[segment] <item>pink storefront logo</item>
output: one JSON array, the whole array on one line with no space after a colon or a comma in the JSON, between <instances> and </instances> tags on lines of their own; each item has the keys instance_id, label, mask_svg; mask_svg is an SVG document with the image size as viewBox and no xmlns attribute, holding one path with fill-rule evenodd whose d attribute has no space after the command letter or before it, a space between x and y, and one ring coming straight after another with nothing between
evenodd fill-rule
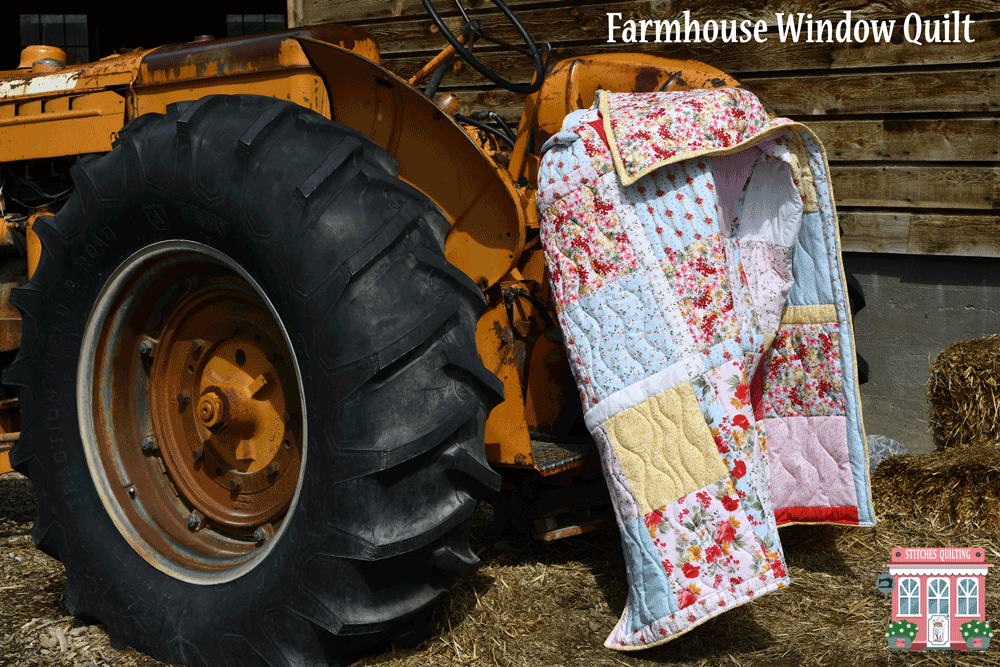
<instances>
[{"instance_id":1,"label":"pink storefront logo","mask_svg":"<svg viewBox=\"0 0 1000 667\"><path fill-rule=\"evenodd\" d=\"M877 582L877 587L886 595L892 594L892 620L886 628L886 637L890 648L904 650L984 650L989 647L992 631L985 620L985 578L992 564L985 562L985 550L981 548L897 548L891 550L891 558Z\"/></svg>"}]
</instances>

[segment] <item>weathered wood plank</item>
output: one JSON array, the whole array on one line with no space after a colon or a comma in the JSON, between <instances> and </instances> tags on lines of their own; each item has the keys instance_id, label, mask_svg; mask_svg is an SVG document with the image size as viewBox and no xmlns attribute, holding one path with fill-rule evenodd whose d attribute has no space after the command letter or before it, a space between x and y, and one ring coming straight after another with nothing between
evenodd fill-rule
<instances>
[{"instance_id":1,"label":"weathered wood plank","mask_svg":"<svg viewBox=\"0 0 1000 667\"><path fill-rule=\"evenodd\" d=\"M761 77L750 75L741 77L742 83L771 105L777 113L789 116L864 113L941 113L995 112L1000 109L1000 69L980 69L929 71L911 71L896 73L842 74L826 76L790 77Z\"/></svg>"},{"instance_id":2,"label":"weathered wood plank","mask_svg":"<svg viewBox=\"0 0 1000 667\"><path fill-rule=\"evenodd\" d=\"M912 161L1000 161L1000 120L993 118L959 119L941 120L809 120L805 123L819 136L831 161L899 160Z\"/></svg>"},{"instance_id":3,"label":"weathered wood plank","mask_svg":"<svg viewBox=\"0 0 1000 667\"><path fill-rule=\"evenodd\" d=\"M837 206L973 209L986 210L1000 210L1000 168L974 165L967 166L913 165L841 165L833 162L830 167Z\"/></svg>"},{"instance_id":4,"label":"weathered wood plank","mask_svg":"<svg viewBox=\"0 0 1000 667\"><path fill-rule=\"evenodd\" d=\"M981 215L930 214L901 211L870 211L840 210L838 216L844 234L841 240L842 250L848 252L914 254L1000 257L1000 215L989 214Z\"/></svg>"},{"instance_id":5,"label":"weathered wood plank","mask_svg":"<svg viewBox=\"0 0 1000 667\"><path fill-rule=\"evenodd\" d=\"M805 122L811 122L811 118L827 114L958 113L997 112L1000 108L1000 68L988 69L886 73L846 74L823 76L741 77L744 84L770 105L779 115L799 117ZM462 113L486 109L494 110L508 121L518 121L524 101L520 96L501 90L486 91L478 87L452 88L460 95ZM485 56L482 61L489 66L497 61ZM514 56L504 55L499 59L510 59Z\"/></svg>"},{"instance_id":6,"label":"weathered wood plank","mask_svg":"<svg viewBox=\"0 0 1000 667\"><path fill-rule=\"evenodd\" d=\"M539 41L548 41L558 51L558 57L569 57L611 51L636 51L678 58L690 58L703 61L730 72L818 69L818 70L907 65L955 64L1000 61L1000 19L978 20L969 32L975 42L913 44L902 40L899 24L894 31L895 42L876 43L872 40L862 43L808 43L803 35L799 43L788 39L783 44L775 30L765 34L765 42L727 43L717 40L713 43L656 43L652 32L647 43L607 43L607 15L614 7L584 5L567 10L524 10L518 14L525 28ZM366 26L378 42L383 58L387 61L441 49L447 44L429 19L408 19ZM520 37L503 16L494 14L481 19L487 33L509 42L520 43ZM616 8L624 11L626 17L639 17L635 3L623 3ZM505 73L509 77L526 77L527 63L520 63L520 68ZM462 20L457 17L445 20L454 33L461 29Z\"/></svg>"},{"instance_id":7,"label":"weathered wood plank","mask_svg":"<svg viewBox=\"0 0 1000 667\"><path fill-rule=\"evenodd\" d=\"M947 12L978 13L998 12L995 0L891 0L859 6L855 0L801 0L795 3L794 11L813 15L813 19L841 20L845 10L850 10L854 18L883 19L905 16L911 12L916 12L927 18L939 17ZM629 4L650 17L669 21L682 16L684 10L689 10L693 19L705 20L712 19L763 20L774 24L776 12L790 12L787 0L770 0L761 4L732 2L732 0L705 0L697 4L657 2L653 0L643 0ZM309 24L329 21L344 22L357 22L413 16L422 17L427 15L421 0L371 0L364 2L353 0L303 0L305 22ZM506 4L520 17L524 5L558 7L564 10L569 6L598 5L606 8L623 4L588 0L570 3L563 1L540 3L535 0L507 0ZM479 16L497 11L491 0L461 0L469 14ZM453 15L458 13L453 4L444 0L434 0L435 6L441 15Z\"/></svg>"}]
</instances>

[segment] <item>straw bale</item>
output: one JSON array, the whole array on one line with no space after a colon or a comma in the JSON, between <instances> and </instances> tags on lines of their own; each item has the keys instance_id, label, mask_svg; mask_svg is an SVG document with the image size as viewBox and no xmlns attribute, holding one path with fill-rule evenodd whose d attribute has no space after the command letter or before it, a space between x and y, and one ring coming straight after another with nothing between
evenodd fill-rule
<instances>
[{"instance_id":1,"label":"straw bale","mask_svg":"<svg viewBox=\"0 0 1000 667\"><path fill-rule=\"evenodd\" d=\"M1000 441L1000 335L992 335L977 340L957 342L940 353L931 366L927 396L930 402L929 427L937 449L942 450L947 448L990 445Z\"/></svg>"},{"instance_id":2,"label":"straw bale","mask_svg":"<svg viewBox=\"0 0 1000 667\"><path fill-rule=\"evenodd\" d=\"M943 522L954 522L960 525L975 526L996 532L1000 525L1000 445L978 448L951 449L914 456L897 456L886 459L872 476L872 495L883 500L885 508L892 513L927 517L933 515Z\"/></svg>"}]
</instances>

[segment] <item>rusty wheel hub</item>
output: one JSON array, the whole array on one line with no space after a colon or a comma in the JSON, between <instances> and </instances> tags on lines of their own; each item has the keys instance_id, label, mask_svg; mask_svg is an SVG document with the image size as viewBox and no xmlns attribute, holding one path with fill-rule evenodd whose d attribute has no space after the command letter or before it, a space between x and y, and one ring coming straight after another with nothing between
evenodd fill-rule
<instances>
[{"instance_id":1,"label":"rusty wheel hub","mask_svg":"<svg viewBox=\"0 0 1000 667\"><path fill-rule=\"evenodd\" d=\"M250 276L230 258L200 244L176 241L153 245L123 262L100 296L85 335L78 394L81 415L94 431L84 439L92 475L116 524L136 550L161 569L186 579L208 582L245 572L281 529L297 497L305 452L302 384L288 335L270 302Z\"/></svg>"}]
</instances>

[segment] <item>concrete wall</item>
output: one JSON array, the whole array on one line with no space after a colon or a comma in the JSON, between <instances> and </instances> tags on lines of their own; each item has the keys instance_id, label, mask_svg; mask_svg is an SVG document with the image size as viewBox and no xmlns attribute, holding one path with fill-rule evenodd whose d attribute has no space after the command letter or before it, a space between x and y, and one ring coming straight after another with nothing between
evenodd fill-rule
<instances>
[{"instance_id":1,"label":"concrete wall","mask_svg":"<svg viewBox=\"0 0 1000 667\"><path fill-rule=\"evenodd\" d=\"M856 276L864 288L867 305L854 319L855 335L859 351L870 365L870 381L861 387L863 416L867 433L885 435L901 442L913 452L932 451L933 446L927 424L929 405L926 395L929 367L938 353L956 341L973 339L1000 332L1000 259L880 254L844 253L845 268Z\"/></svg>"}]
</instances>

